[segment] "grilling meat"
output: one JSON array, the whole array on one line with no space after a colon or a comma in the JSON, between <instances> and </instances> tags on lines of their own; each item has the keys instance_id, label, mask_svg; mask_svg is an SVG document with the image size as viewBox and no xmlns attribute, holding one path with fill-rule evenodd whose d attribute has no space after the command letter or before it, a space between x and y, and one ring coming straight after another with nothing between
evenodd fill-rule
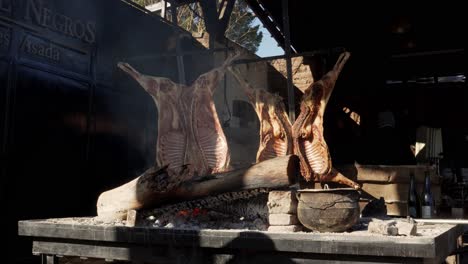
<instances>
[{"instance_id":1,"label":"grilling meat","mask_svg":"<svg viewBox=\"0 0 468 264\"><path fill-rule=\"evenodd\" d=\"M127 63L119 63L118 67L127 73L137 81L153 99L158 110L158 132L156 158L156 163L158 167L168 166L171 169L179 168L183 165L191 163L188 159L189 142L187 136L187 128L186 113L184 108L180 106L182 94L187 92L187 88L177 84L166 78L156 77L145 75L140 73Z\"/></svg>"},{"instance_id":2,"label":"grilling meat","mask_svg":"<svg viewBox=\"0 0 468 264\"><path fill-rule=\"evenodd\" d=\"M255 89L246 81L236 69L232 68L230 70L233 75L237 79L255 110L260 122L260 141L256 159L259 162L281 156L285 156L293 153L291 124L286 114L285 107L282 98L263 89Z\"/></svg>"},{"instance_id":3,"label":"grilling meat","mask_svg":"<svg viewBox=\"0 0 468 264\"><path fill-rule=\"evenodd\" d=\"M202 75L189 86L175 83L166 78L145 75L140 73L127 63L119 63L118 67L135 79L153 98L158 110L158 125L157 154L156 163L158 167L167 166L171 169L179 168L183 165L190 164L194 174L205 175L224 171L228 169L230 156L226 138L219 121L212 96L220 81L223 77L227 67L236 56L232 56L224 62L222 66L214 69Z\"/></svg>"},{"instance_id":4,"label":"grilling meat","mask_svg":"<svg viewBox=\"0 0 468 264\"><path fill-rule=\"evenodd\" d=\"M359 188L359 185L344 176L333 168L328 147L323 135L323 119L326 106L333 90L337 79L350 55L347 51L339 56L339 58L333 69L326 74L322 79L312 84L305 92L301 104L301 112L293 126L293 131L294 153L299 156L301 164L301 175L308 181L317 178L321 181L326 182L336 182L350 186L354 188Z\"/></svg>"},{"instance_id":5,"label":"grilling meat","mask_svg":"<svg viewBox=\"0 0 468 264\"><path fill-rule=\"evenodd\" d=\"M219 120L213 98L213 94L215 90L224 76L227 68L232 61L240 55L236 54L225 61L222 66L214 69L209 72L202 75L189 87L189 92L183 95L184 104L187 108L190 114L189 127L189 133L196 144L195 148L202 161L198 166L200 170L200 175L204 175L226 171L229 167L230 155L226 138ZM190 102L190 106L185 103Z\"/></svg>"}]
</instances>

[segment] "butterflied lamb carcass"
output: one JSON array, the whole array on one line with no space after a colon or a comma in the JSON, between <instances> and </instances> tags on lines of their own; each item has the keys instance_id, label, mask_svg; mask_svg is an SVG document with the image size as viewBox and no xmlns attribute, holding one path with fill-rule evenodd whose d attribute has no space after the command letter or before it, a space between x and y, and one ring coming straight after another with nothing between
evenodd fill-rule
<instances>
[{"instance_id":1,"label":"butterflied lamb carcass","mask_svg":"<svg viewBox=\"0 0 468 264\"><path fill-rule=\"evenodd\" d=\"M317 178L322 182L336 182L350 186L357 189L359 185L353 181L347 178L332 167L332 163L328 147L323 135L323 119L326 106L334 88L338 77L350 55L347 51L339 56L339 58L333 69L326 74L322 79L312 84L304 93L301 104L301 112L294 123L293 128L294 154L300 157L301 171L302 176L308 181Z\"/></svg>"},{"instance_id":2,"label":"butterflied lamb carcass","mask_svg":"<svg viewBox=\"0 0 468 264\"><path fill-rule=\"evenodd\" d=\"M118 67L127 73L137 81L153 99L158 110L158 132L156 158L156 164L160 167L168 165L171 169L179 168L183 165L188 163L187 157L189 146L188 147L187 129L186 112L184 108L180 107L181 98L183 93L187 93L187 88L177 84L166 78L149 76L140 73L127 63L119 63Z\"/></svg>"},{"instance_id":3,"label":"butterflied lamb carcass","mask_svg":"<svg viewBox=\"0 0 468 264\"><path fill-rule=\"evenodd\" d=\"M231 62L240 55L237 53L225 61L222 66L214 69L209 72L202 75L189 87L190 91L182 96L184 102L192 102L186 107L190 113L189 127L191 130L191 134L195 143L195 149L201 159L201 163L199 165L200 175L204 175L226 171L229 167L230 157L227 141L220 123L213 98L213 94L215 90L224 76L227 69Z\"/></svg>"},{"instance_id":4,"label":"butterflied lamb carcass","mask_svg":"<svg viewBox=\"0 0 468 264\"><path fill-rule=\"evenodd\" d=\"M220 81L223 77L228 66L236 56L232 56L225 61L222 66L214 69L200 76L189 86L175 83L169 79L141 74L127 63L119 63L118 67L130 75L152 96L158 110L158 136L156 149L156 165L160 167L179 168L184 165L190 164L194 174L205 175L225 171L229 166L230 156L227 141L220 123L212 96Z\"/></svg>"},{"instance_id":5,"label":"butterflied lamb carcass","mask_svg":"<svg viewBox=\"0 0 468 264\"><path fill-rule=\"evenodd\" d=\"M293 153L291 124L286 114L285 107L282 98L263 89L255 89L246 81L236 69L230 68L231 72L238 81L246 94L258 117L260 122L260 138L259 147L256 158L257 162L259 162L281 156L285 156Z\"/></svg>"}]
</instances>

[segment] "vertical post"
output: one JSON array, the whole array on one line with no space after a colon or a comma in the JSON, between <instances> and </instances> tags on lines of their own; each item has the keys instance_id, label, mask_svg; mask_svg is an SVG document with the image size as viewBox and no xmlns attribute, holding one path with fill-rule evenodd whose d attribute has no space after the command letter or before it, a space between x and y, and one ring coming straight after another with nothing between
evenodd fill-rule
<instances>
[{"instance_id":1,"label":"vertical post","mask_svg":"<svg viewBox=\"0 0 468 264\"><path fill-rule=\"evenodd\" d=\"M13 102L14 97L12 96L14 89L14 84L16 68L12 59L8 65L7 79L7 83L5 87L5 102L4 109L0 109L0 111L3 111L2 115L4 115L4 123L0 125L0 129L3 129L3 138L0 138L0 176L3 180L0 184L0 202L6 202L8 196L9 190L7 187L10 182L7 176L7 169L9 166L9 151L10 133L11 135L10 126L10 119L13 115L9 112L11 112L11 105Z\"/></svg>"},{"instance_id":2,"label":"vertical post","mask_svg":"<svg viewBox=\"0 0 468 264\"><path fill-rule=\"evenodd\" d=\"M59 264L58 259L55 255L48 255L42 254L41 257L41 263L44 264Z\"/></svg>"},{"instance_id":3,"label":"vertical post","mask_svg":"<svg viewBox=\"0 0 468 264\"><path fill-rule=\"evenodd\" d=\"M235 5L236 0L225 0L221 3L218 18L218 22L216 36L217 39L223 39L224 36L227 29L232 12Z\"/></svg>"},{"instance_id":4,"label":"vertical post","mask_svg":"<svg viewBox=\"0 0 468 264\"><path fill-rule=\"evenodd\" d=\"M182 53L182 49L181 45L182 37L180 36L178 36L176 44L177 62L178 71L178 75L179 83L182 84L186 84L185 73L184 59Z\"/></svg>"},{"instance_id":5,"label":"vertical post","mask_svg":"<svg viewBox=\"0 0 468 264\"><path fill-rule=\"evenodd\" d=\"M209 49L213 49L214 47L216 35L217 35L218 19L217 5L215 0L207 0L203 1L199 1L200 5L202 9L205 25L209 38Z\"/></svg>"},{"instance_id":6,"label":"vertical post","mask_svg":"<svg viewBox=\"0 0 468 264\"><path fill-rule=\"evenodd\" d=\"M180 34L177 36L176 43L176 52L177 56L176 57L177 61L178 73L178 82L181 84L186 84L185 75L185 70L183 57L182 52L182 48L180 44L182 38ZM177 11L177 7L175 3L171 1L171 7L172 23L176 26L178 26Z\"/></svg>"},{"instance_id":7,"label":"vertical post","mask_svg":"<svg viewBox=\"0 0 468 264\"><path fill-rule=\"evenodd\" d=\"M463 55L460 55L464 57L464 67L465 83L462 96L464 101L468 100L468 61L467 63L468 55L465 48ZM455 160L458 172L459 177L461 177L461 162L457 160L461 159L459 155L454 155L457 157L456 162ZM467 104L464 104L463 107L462 112L465 116L468 112L468 108ZM462 200L464 204L465 198L463 196ZM459 151L460 147L457 148L457 153L459 153Z\"/></svg>"},{"instance_id":8,"label":"vertical post","mask_svg":"<svg viewBox=\"0 0 468 264\"><path fill-rule=\"evenodd\" d=\"M224 101L226 109L228 113L228 117L227 120L223 120L223 125L224 127L228 127L230 126L230 122L232 118L232 114L229 103L227 93L227 84L228 86L227 78L227 74L228 73L224 74L223 86L224 96ZM225 46L224 46L226 50L225 53L225 60L229 55L229 46L228 42L225 42Z\"/></svg>"},{"instance_id":9,"label":"vertical post","mask_svg":"<svg viewBox=\"0 0 468 264\"><path fill-rule=\"evenodd\" d=\"M162 4L161 15L165 20L167 17L166 13L167 9L167 2L166 0L162 0Z\"/></svg>"},{"instance_id":10,"label":"vertical post","mask_svg":"<svg viewBox=\"0 0 468 264\"><path fill-rule=\"evenodd\" d=\"M290 34L289 15L288 0L282 0L282 10L283 26L283 30L285 41L284 43L286 59L287 75L287 80L288 102L288 107L289 117L292 124L295 120L295 102L294 89L292 73L292 66L291 55L292 51L291 47Z\"/></svg>"},{"instance_id":11,"label":"vertical post","mask_svg":"<svg viewBox=\"0 0 468 264\"><path fill-rule=\"evenodd\" d=\"M172 23L177 26L178 25L177 12L177 8L176 4L171 1L170 0L171 7L170 5L171 11L171 15Z\"/></svg>"}]
</instances>

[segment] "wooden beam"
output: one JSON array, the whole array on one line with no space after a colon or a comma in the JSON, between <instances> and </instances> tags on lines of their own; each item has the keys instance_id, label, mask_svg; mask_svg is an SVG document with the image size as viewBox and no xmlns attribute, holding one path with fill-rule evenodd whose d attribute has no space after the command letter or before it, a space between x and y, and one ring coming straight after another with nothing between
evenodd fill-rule
<instances>
[{"instance_id":1,"label":"wooden beam","mask_svg":"<svg viewBox=\"0 0 468 264\"><path fill-rule=\"evenodd\" d=\"M135 179L120 186L102 193L99 197L97 203L97 213L100 218L110 220L125 219L129 210L136 210L166 204L183 201L188 201L204 197L223 193L262 188L283 188L295 183L296 178L299 173L299 160L297 156L293 155L278 157L255 164L248 167L195 179L187 180L190 171L186 168L182 168L179 173L170 171L165 168L159 169L151 168Z\"/></svg>"},{"instance_id":2,"label":"wooden beam","mask_svg":"<svg viewBox=\"0 0 468 264\"><path fill-rule=\"evenodd\" d=\"M203 16L205 23L206 28L208 33L210 37L210 48L212 47L212 43L215 39L222 40L224 36L229 23L230 17L232 13L236 0L224 0L220 3L219 10L216 5L216 0L208 0L204 1L199 2L203 12Z\"/></svg>"},{"instance_id":3,"label":"wooden beam","mask_svg":"<svg viewBox=\"0 0 468 264\"><path fill-rule=\"evenodd\" d=\"M217 36L215 37L219 38L225 35L225 33L229 24L230 19L236 0L226 0L222 2L222 5L219 12L219 19L217 31Z\"/></svg>"},{"instance_id":4,"label":"wooden beam","mask_svg":"<svg viewBox=\"0 0 468 264\"><path fill-rule=\"evenodd\" d=\"M282 0L282 4L283 26L283 30L285 42L284 48L286 57L287 81L288 103L288 107L289 117L292 124L294 123L296 118L295 107L295 99L293 79L292 72L292 64L291 55L292 51L290 37L289 13L289 7L288 0Z\"/></svg>"},{"instance_id":5,"label":"wooden beam","mask_svg":"<svg viewBox=\"0 0 468 264\"><path fill-rule=\"evenodd\" d=\"M213 48L213 42L217 32L218 15L217 12L216 0L205 0L199 2L203 12L203 16L206 28L210 38L210 47L208 48Z\"/></svg>"},{"instance_id":6,"label":"wooden beam","mask_svg":"<svg viewBox=\"0 0 468 264\"><path fill-rule=\"evenodd\" d=\"M163 1L157 3L146 6L144 7L148 10L152 12L156 12L161 11L163 13L166 8L171 7L171 3L165 0L161 0Z\"/></svg>"},{"instance_id":7,"label":"wooden beam","mask_svg":"<svg viewBox=\"0 0 468 264\"><path fill-rule=\"evenodd\" d=\"M178 14L177 7L176 5L171 5L171 15L172 23L176 26L178 26L178 22L177 17Z\"/></svg>"},{"instance_id":8,"label":"wooden beam","mask_svg":"<svg viewBox=\"0 0 468 264\"><path fill-rule=\"evenodd\" d=\"M165 20L167 17L167 12L168 4L169 4L166 0L162 0L161 2L163 5L161 13L161 15Z\"/></svg>"},{"instance_id":9,"label":"wooden beam","mask_svg":"<svg viewBox=\"0 0 468 264\"><path fill-rule=\"evenodd\" d=\"M221 0L220 5L219 3L218 11L217 9L218 14L221 14L222 9L224 9L227 4L227 1L229 0Z\"/></svg>"},{"instance_id":10,"label":"wooden beam","mask_svg":"<svg viewBox=\"0 0 468 264\"><path fill-rule=\"evenodd\" d=\"M175 57L181 55L194 55L211 54L219 52L235 51L234 50L233 48L214 48L216 49L205 50L201 50L183 51L183 50L179 53L170 52L166 53L150 54L145 54L138 56L131 57L125 58L124 59L128 61L143 61L148 60L159 59L165 57Z\"/></svg>"},{"instance_id":11,"label":"wooden beam","mask_svg":"<svg viewBox=\"0 0 468 264\"><path fill-rule=\"evenodd\" d=\"M284 37L280 29L280 25L276 23L268 12L261 7L259 2L257 1L259 0L245 0L264 26L270 33L280 46L284 49L285 45L284 40L285 42Z\"/></svg>"},{"instance_id":12,"label":"wooden beam","mask_svg":"<svg viewBox=\"0 0 468 264\"><path fill-rule=\"evenodd\" d=\"M185 68L183 55L182 54L182 46L181 48L182 35L178 35L176 41L176 50L177 58L176 56L177 61L178 75L178 82L181 84L186 84ZM172 23L176 26L178 26L178 17L177 19L178 13L177 6L173 4L171 7Z\"/></svg>"},{"instance_id":13,"label":"wooden beam","mask_svg":"<svg viewBox=\"0 0 468 264\"><path fill-rule=\"evenodd\" d=\"M465 49L448 49L446 50L429 51L425 52L416 52L401 54L397 54L391 55L391 58L394 59L402 58L415 57L419 57L437 55L456 54L463 54L465 51Z\"/></svg>"},{"instance_id":14,"label":"wooden beam","mask_svg":"<svg viewBox=\"0 0 468 264\"><path fill-rule=\"evenodd\" d=\"M306 52L291 54L291 58L304 56L305 57L310 57L320 55L326 55L340 53L344 52L346 50L343 48L335 48L331 49L325 49ZM255 63L265 61L270 61L278 59L286 59L286 55L278 55L276 56L262 57L251 59L242 59L236 60L232 63L235 64L240 64Z\"/></svg>"}]
</instances>

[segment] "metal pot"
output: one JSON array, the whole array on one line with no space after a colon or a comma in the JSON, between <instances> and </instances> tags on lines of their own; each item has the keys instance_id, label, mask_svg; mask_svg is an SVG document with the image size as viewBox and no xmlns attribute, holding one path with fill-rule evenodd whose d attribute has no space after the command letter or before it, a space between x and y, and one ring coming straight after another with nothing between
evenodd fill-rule
<instances>
[{"instance_id":1,"label":"metal pot","mask_svg":"<svg viewBox=\"0 0 468 264\"><path fill-rule=\"evenodd\" d=\"M357 190L350 188L338 188L336 189L308 189L298 190L297 196L298 200L298 205L297 212L299 221L307 228L313 230L321 232L344 232L356 224L359 219L360 213L359 200L360 194Z\"/></svg>"}]
</instances>

